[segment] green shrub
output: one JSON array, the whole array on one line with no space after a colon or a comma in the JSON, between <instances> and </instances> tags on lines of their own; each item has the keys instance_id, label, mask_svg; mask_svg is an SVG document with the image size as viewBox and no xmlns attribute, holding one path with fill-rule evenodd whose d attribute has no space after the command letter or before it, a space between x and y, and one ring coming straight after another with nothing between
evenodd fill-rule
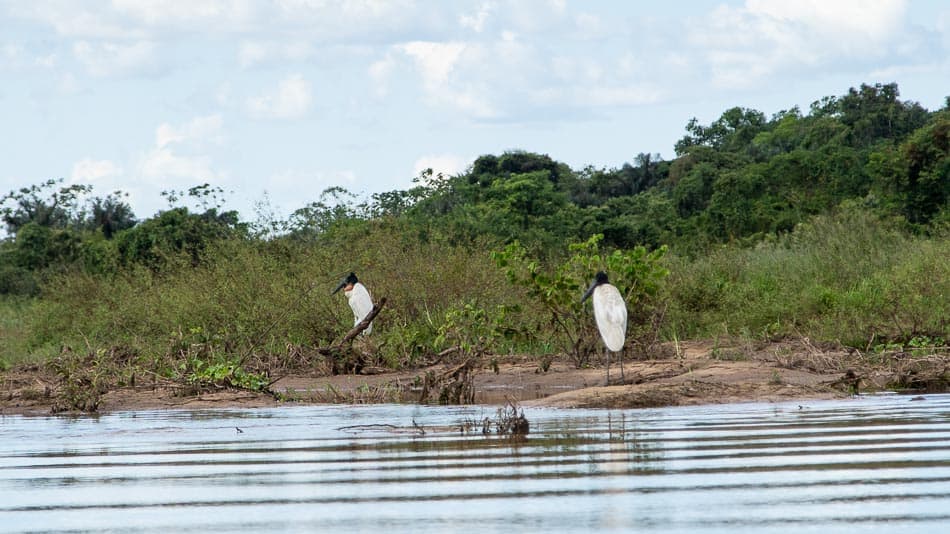
<instances>
[{"instance_id":1,"label":"green shrub","mask_svg":"<svg viewBox=\"0 0 950 534\"><path fill-rule=\"evenodd\" d=\"M669 325L681 337L703 337L746 331L758 336L805 335L815 339L835 340L863 348L871 338L906 339L920 334L935 335L947 331L947 298L950 275L947 259L950 255L950 242L945 238L912 237L870 213L850 208L833 215L815 217L785 237L760 243L756 248L724 247L693 261L675 256L670 257L671 278L664 297L670 302Z\"/></svg>"}]
</instances>

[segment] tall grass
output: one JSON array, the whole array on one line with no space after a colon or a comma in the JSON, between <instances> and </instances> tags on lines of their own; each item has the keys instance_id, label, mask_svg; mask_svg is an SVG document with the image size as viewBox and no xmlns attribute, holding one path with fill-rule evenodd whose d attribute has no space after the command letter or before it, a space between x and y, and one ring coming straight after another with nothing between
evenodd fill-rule
<instances>
[{"instance_id":1,"label":"tall grass","mask_svg":"<svg viewBox=\"0 0 950 534\"><path fill-rule=\"evenodd\" d=\"M950 315L950 239L913 237L869 214L850 209L835 215L820 216L798 227L792 234L746 249L727 245L696 261L673 257L667 296L670 305L667 327L681 337L711 337L725 334L765 338L784 335L804 335L814 339L834 341L862 348L877 341L908 340L916 336L946 337Z\"/></svg>"},{"instance_id":2,"label":"tall grass","mask_svg":"<svg viewBox=\"0 0 950 534\"><path fill-rule=\"evenodd\" d=\"M43 359L42 355L32 354L27 342L31 325L29 319L35 301L27 299L6 297L8 298L0 298L0 371L14 364Z\"/></svg>"}]
</instances>

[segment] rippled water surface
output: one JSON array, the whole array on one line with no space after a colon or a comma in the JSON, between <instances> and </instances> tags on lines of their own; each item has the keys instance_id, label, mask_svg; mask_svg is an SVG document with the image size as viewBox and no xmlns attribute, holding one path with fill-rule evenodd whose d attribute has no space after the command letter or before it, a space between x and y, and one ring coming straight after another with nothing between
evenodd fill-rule
<instances>
[{"instance_id":1,"label":"rippled water surface","mask_svg":"<svg viewBox=\"0 0 950 534\"><path fill-rule=\"evenodd\" d=\"M754 404L620 411L525 410L532 431L525 442L460 430L461 425L497 416L492 407L330 406L248 410L127 412L92 418L0 417L0 532L62 531L203 532L243 531L582 532L602 531L723 532L950 532L950 396L928 396L921 399L893 395L801 404Z\"/></svg>"}]
</instances>

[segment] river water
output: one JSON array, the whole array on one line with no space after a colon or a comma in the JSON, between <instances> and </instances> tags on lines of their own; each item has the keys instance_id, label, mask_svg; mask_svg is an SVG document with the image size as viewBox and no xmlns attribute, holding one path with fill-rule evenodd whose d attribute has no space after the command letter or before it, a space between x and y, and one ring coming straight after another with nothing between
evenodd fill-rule
<instances>
[{"instance_id":1,"label":"river water","mask_svg":"<svg viewBox=\"0 0 950 534\"><path fill-rule=\"evenodd\" d=\"M100 531L123 532L557 532L644 531L704 533L771 532L950 532L950 395L916 397L887 395L832 401L773 404L743 404L640 410L524 410L531 427L527 440L515 440L463 426L498 417L494 407L434 407L405 405L284 407L275 409L124 412L89 418L0 416L0 532Z\"/></svg>"}]
</instances>

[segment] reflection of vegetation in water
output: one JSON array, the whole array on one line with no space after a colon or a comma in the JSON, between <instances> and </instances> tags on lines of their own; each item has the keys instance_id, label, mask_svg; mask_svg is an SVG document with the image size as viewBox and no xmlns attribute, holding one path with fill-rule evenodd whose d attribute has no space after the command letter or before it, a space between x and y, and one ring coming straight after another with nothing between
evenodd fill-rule
<instances>
[{"instance_id":1,"label":"reflection of vegetation in water","mask_svg":"<svg viewBox=\"0 0 950 534\"><path fill-rule=\"evenodd\" d=\"M662 449L652 442L644 439L636 427L635 421L628 421L627 414L608 413L606 421L598 417L575 417L543 422L531 438L531 446L539 451L538 455L558 458L566 465L574 464L578 469L590 474L644 473L659 470L657 466L662 456Z\"/></svg>"},{"instance_id":2,"label":"reflection of vegetation in water","mask_svg":"<svg viewBox=\"0 0 950 534\"><path fill-rule=\"evenodd\" d=\"M607 440L610 445L610 459L622 462L628 472L648 472L660 470L657 465L662 454L662 449L656 446L654 442L644 440L642 435L637 429L635 421L631 428L627 428L627 415L622 413L617 417L608 413L607 424Z\"/></svg>"},{"instance_id":3,"label":"reflection of vegetation in water","mask_svg":"<svg viewBox=\"0 0 950 534\"><path fill-rule=\"evenodd\" d=\"M644 439L642 434L636 430L635 420L624 414L608 414L606 421L603 417L543 419L531 422L530 435L513 434L509 421L523 417L524 413L510 405L493 413L471 414L453 425L432 425L413 419L411 424L384 424L378 423L350 425L337 429L346 433L363 435L366 439L353 440L346 448L357 454L362 452L418 458L421 453L432 459L446 460L439 465L453 465L477 454L484 466L484 471L459 475L465 480L492 479L503 478L512 468L533 473L532 478L563 478L619 475L654 472L660 469L662 451L655 440Z\"/></svg>"}]
</instances>

